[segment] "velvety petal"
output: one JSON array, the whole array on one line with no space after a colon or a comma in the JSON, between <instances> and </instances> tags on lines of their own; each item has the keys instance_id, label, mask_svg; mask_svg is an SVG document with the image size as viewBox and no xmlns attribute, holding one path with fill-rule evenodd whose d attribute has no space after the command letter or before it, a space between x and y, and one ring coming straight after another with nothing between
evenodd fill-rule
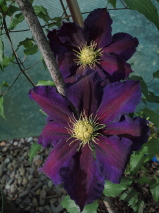
<instances>
[{"instance_id":1,"label":"velvety petal","mask_svg":"<svg viewBox=\"0 0 159 213\"><path fill-rule=\"evenodd\" d=\"M100 168L101 167L104 178L116 184L119 183L122 176L127 163L128 162L131 151L131 147L132 143L129 139L125 138L122 138L115 136L108 137L102 136L98 138L97 144L94 144L96 151L96 159L99 164Z\"/></svg>"},{"instance_id":2,"label":"velvety petal","mask_svg":"<svg viewBox=\"0 0 159 213\"><path fill-rule=\"evenodd\" d=\"M57 58L56 59L63 77L65 79L69 76L73 74L75 75L76 73L76 69L77 71L78 67L75 63L74 60L75 56L74 56L73 52L63 52L62 54L58 54Z\"/></svg>"},{"instance_id":3,"label":"velvety petal","mask_svg":"<svg viewBox=\"0 0 159 213\"><path fill-rule=\"evenodd\" d=\"M102 90L103 90L101 85L102 80L96 71L84 77L77 82L73 84L69 87L66 90L66 95L70 101L74 104L74 106L78 109L79 113L84 112L88 116L96 111L99 105L101 98L102 94Z\"/></svg>"},{"instance_id":4,"label":"velvety petal","mask_svg":"<svg viewBox=\"0 0 159 213\"><path fill-rule=\"evenodd\" d=\"M101 8L103 9L96 9L90 13L86 19L85 20L84 24L85 34L87 35L89 42L94 41L97 43L97 47L100 48L101 48L107 45L111 42L112 38L111 33L111 27L112 21L109 14L105 8Z\"/></svg>"},{"instance_id":5,"label":"velvety petal","mask_svg":"<svg viewBox=\"0 0 159 213\"><path fill-rule=\"evenodd\" d=\"M149 127L148 127L146 119L143 119L139 117L133 118L133 119L127 116L123 116L121 120L119 122L111 123L107 125L105 131L103 131L104 134L109 135L117 135L123 137L125 137L133 141L132 148L133 151L136 151L140 149L145 142L147 142L149 134Z\"/></svg>"},{"instance_id":6,"label":"velvety petal","mask_svg":"<svg viewBox=\"0 0 159 213\"><path fill-rule=\"evenodd\" d=\"M60 174L60 170L63 168L76 152L78 148L79 144L79 142L73 142L71 145L72 140L66 141L63 139L58 143L56 145L50 153L48 157L45 162L44 166L38 170L44 173L50 178L51 178L55 185L60 184L62 181ZM70 168L71 170L71 166L70 164Z\"/></svg>"},{"instance_id":7,"label":"velvety petal","mask_svg":"<svg viewBox=\"0 0 159 213\"><path fill-rule=\"evenodd\" d=\"M55 54L56 55L61 53L65 53L65 52L69 51L69 47L63 44L57 35L57 31L59 31L55 29L53 30L48 32L48 36L46 37L48 37L50 42L50 46L52 50Z\"/></svg>"},{"instance_id":8,"label":"velvety petal","mask_svg":"<svg viewBox=\"0 0 159 213\"><path fill-rule=\"evenodd\" d=\"M110 84L104 88L104 92L102 100L98 110L97 113L99 117L99 121L101 121L101 123L105 123L107 125L116 121L120 121L121 115L132 113L134 112L136 107L139 103L141 99L140 85L138 81L128 80L125 82L117 82Z\"/></svg>"},{"instance_id":9,"label":"velvety petal","mask_svg":"<svg viewBox=\"0 0 159 213\"><path fill-rule=\"evenodd\" d=\"M116 55L112 55L107 53L103 53L102 57L101 55L100 65L103 69L106 72L111 76L114 81L118 81L122 79L124 79L129 76L130 73L133 72L131 68L130 64L127 63L122 59Z\"/></svg>"},{"instance_id":10,"label":"velvety petal","mask_svg":"<svg viewBox=\"0 0 159 213\"><path fill-rule=\"evenodd\" d=\"M65 129L69 127L65 125L64 124L55 122L53 121L49 121L45 126L40 136L39 135L38 143L42 145L46 148L50 143L51 145L55 146L57 142L61 140L63 138L67 139L66 140L71 136L68 133L67 129Z\"/></svg>"},{"instance_id":11,"label":"velvety petal","mask_svg":"<svg viewBox=\"0 0 159 213\"><path fill-rule=\"evenodd\" d=\"M82 44L86 43L85 37L84 36L83 29L75 23L68 22L64 22L63 24L58 31L58 36L62 42L66 45L70 45L76 48L80 46Z\"/></svg>"},{"instance_id":12,"label":"velvety petal","mask_svg":"<svg viewBox=\"0 0 159 213\"><path fill-rule=\"evenodd\" d=\"M89 145L85 145L82 149L82 152L77 152L75 156L74 157L74 166L72 170L68 170L68 168L63 168L61 171L61 175L64 182L64 186L70 196L76 203L80 208L82 212L84 206L89 203L91 203L102 195L104 183L104 179L102 174L93 155L92 150L87 146Z\"/></svg>"},{"instance_id":13,"label":"velvety petal","mask_svg":"<svg viewBox=\"0 0 159 213\"><path fill-rule=\"evenodd\" d=\"M31 89L29 94L31 99L32 99L38 103L42 109L44 111L54 120L58 122L66 123L70 120L67 118L72 116L72 114L70 108L69 110L70 104L66 97L62 97L59 93L57 93L55 88L50 86L37 86L32 89L32 90Z\"/></svg>"},{"instance_id":14,"label":"velvety petal","mask_svg":"<svg viewBox=\"0 0 159 213\"><path fill-rule=\"evenodd\" d=\"M113 35L111 44L103 50L109 53L114 53L121 56L124 60L126 60L130 59L135 52L136 50L137 45L138 47L138 42L137 38L133 38L130 34L124 33L117 33Z\"/></svg>"}]
</instances>

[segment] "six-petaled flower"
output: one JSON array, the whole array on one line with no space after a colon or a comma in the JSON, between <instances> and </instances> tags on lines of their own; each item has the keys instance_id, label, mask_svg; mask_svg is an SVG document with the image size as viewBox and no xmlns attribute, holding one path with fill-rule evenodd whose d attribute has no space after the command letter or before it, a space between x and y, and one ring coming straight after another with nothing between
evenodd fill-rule
<instances>
[{"instance_id":1,"label":"six-petaled flower","mask_svg":"<svg viewBox=\"0 0 159 213\"><path fill-rule=\"evenodd\" d=\"M92 202L97 199L102 195L104 184L104 180L106 179L115 183L119 183L130 156L133 150L139 150L143 144L147 141L149 130L146 120L138 117L130 119L129 114L134 112L137 104L141 101L140 83L132 80L121 82L109 83L103 87L101 78L97 72L90 73L73 84L66 84L66 98L57 93L55 88L50 86L37 86L30 91L30 97L40 105L40 107L48 114L47 122L39 138L39 143L46 147L50 144L53 148L43 166L40 170L50 177L55 184L59 184L63 182L65 188L70 196L82 210L85 205Z\"/></svg>"}]
</instances>

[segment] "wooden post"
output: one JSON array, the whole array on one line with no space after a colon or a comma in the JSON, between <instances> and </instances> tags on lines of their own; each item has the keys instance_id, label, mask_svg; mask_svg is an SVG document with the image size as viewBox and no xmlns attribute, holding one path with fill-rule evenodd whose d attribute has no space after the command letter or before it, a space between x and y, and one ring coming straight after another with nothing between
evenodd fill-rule
<instances>
[{"instance_id":1,"label":"wooden post","mask_svg":"<svg viewBox=\"0 0 159 213\"><path fill-rule=\"evenodd\" d=\"M79 25L79 26L83 27L84 25L82 15L80 11L80 10L77 0L66 0L71 14L73 21Z\"/></svg>"}]
</instances>

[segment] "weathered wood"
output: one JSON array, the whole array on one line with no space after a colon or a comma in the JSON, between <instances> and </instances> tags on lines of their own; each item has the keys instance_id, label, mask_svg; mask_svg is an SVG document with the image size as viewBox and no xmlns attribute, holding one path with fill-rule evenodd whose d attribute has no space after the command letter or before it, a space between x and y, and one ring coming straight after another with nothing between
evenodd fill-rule
<instances>
[{"instance_id":1,"label":"weathered wood","mask_svg":"<svg viewBox=\"0 0 159 213\"><path fill-rule=\"evenodd\" d=\"M21 11L24 16L27 23L28 24L34 38L41 52L47 67L56 86L57 90L60 94L65 95L64 88L64 82L62 77L58 66L52 50L51 49L47 39L45 35L37 17L29 0L15 0L19 6Z\"/></svg>"}]
</instances>

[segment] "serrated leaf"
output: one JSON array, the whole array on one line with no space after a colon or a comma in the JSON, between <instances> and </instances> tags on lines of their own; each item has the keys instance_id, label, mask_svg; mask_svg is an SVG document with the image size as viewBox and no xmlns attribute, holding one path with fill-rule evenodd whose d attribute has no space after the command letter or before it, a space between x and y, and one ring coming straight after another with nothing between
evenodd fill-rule
<instances>
[{"instance_id":1,"label":"serrated leaf","mask_svg":"<svg viewBox=\"0 0 159 213\"><path fill-rule=\"evenodd\" d=\"M147 19L155 24L158 30L159 30L159 19L156 7L154 6L156 5L153 5L151 0L124 0L124 1L129 8L133 10L137 10L140 13L144 15Z\"/></svg>"},{"instance_id":2,"label":"serrated leaf","mask_svg":"<svg viewBox=\"0 0 159 213\"><path fill-rule=\"evenodd\" d=\"M158 129L159 127L159 114L158 114L152 110L148 108L144 108L143 111L144 115L149 118L149 119L153 124L154 122L154 124Z\"/></svg>"},{"instance_id":3,"label":"serrated leaf","mask_svg":"<svg viewBox=\"0 0 159 213\"><path fill-rule=\"evenodd\" d=\"M157 70L157 71L153 73L153 78L159 78L159 70Z\"/></svg>"},{"instance_id":4,"label":"serrated leaf","mask_svg":"<svg viewBox=\"0 0 159 213\"><path fill-rule=\"evenodd\" d=\"M138 196L138 192L134 189L128 189L127 191L123 193L120 197L120 200L123 200L129 203L127 204L132 207L134 211L135 212L139 211L144 203L144 202L139 199Z\"/></svg>"},{"instance_id":5,"label":"serrated leaf","mask_svg":"<svg viewBox=\"0 0 159 213\"><path fill-rule=\"evenodd\" d=\"M65 209L70 213L80 213L80 209L79 208L75 203L75 201L74 201L67 195L63 200L61 203L61 206L62 204L63 208L67 208ZM90 204L86 205L81 213L97 213L98 203L96 200L95 202L94 202Z\"/></svg>"},{"instance_id":6,"label":"serrated leaf","mask_svg":"<svg viewBox=\"0 0 159 213\"><path fill-rule=\"evenodd\" d=\"M4 107L3 106L4 100L3 96L0 95L0 116L4 118L5 119L6 119L4 113Z\"/></svg>"},{"instance_id":7,"label":"serrated leaf","mask_svg":"<svg viewBox=\"0 0 159 213\"><path fill-rule=\"evenodd\" d=\"M108 181L106 181L104 186L104 190L103 192L105 196L111 197L115 197L122 193L122 191L123 191L132 183L132 179L124 177L121 181L120 184L113 184L112 182Z\"/></svg>"},{"instance_id":8,"label":"serrated leaf","mask_svg":"<svg viewBox=\"0 0 159 213\"><path fill-rule=\"evenodd\" d=\"M16 26L24 20L24 15L23 17L22 13L18 13L20 14L16 14L15 16L11 21L8 28L10 30L12 30L16 28Z\"/></svg>"},{"instance_id":9,"label":"serrated leaf","mask_svg":"<svg viewBox=\"0 0 159 213\"><path fill-rule=\"evenodd\" d=\"M42 147L43 146L36 143L33 143L31 146L29 153L29 162L31 163L34 157L37 153Z\"/></svg>"},{"instance_id":10,"label":"serrated leaf","mask_svg":"<svg viewBox=\"0 0 159 213\"><path fill-rule=\"evenodd\" d=\"M2 40L2 38L0 38L0 67L2 70L3 72L3 66L4 52L4 44Z\"/></svg>"},{"instance_id":11,"label":"serrated leaf","mask_svg":"<svg viewBox=\"0 0 159 213\"><path fill-rule=\"evenodd\" d=\"M39 82L38 80L37 86L51 86L55 87L55 86L54 82L50 80L46 81L44 80L40 80Z\"/></svg>"},{"instance_id":12,"label":"serrated leaf","mask_svg":"<svg viewBox=\"0 0 159 213\"><path fill-rule=\"evenodd\" d=\"M33 7L36 15L40 18L41 18L46 22L47 22L51 19L50 18L48 14L47 9L42 6L38 6L36 5Z\"/></svg>"},{"instance_id":13,"label":"serrated leaf","mask_svg":"<svg viewBox=\"0 0 159 213\"><path fill-rule=\"evenodd\" d=\"M116 4L117 0L108 0L108 4L109 2L114 8L115 9L116 8Z\"/></svg>"},{"instance_id":14,"label":"serrated leaf","mask_svg":"<svg viewBox=\"0 0 159 213\"><path fill-rule=\"evenodd\" d=\"M130 169L130 174L133 175L137 173L142 166L145 160L146 157L142 152L138 154L135 153L131 155L130 162L130 167L129 171Z\"/></svg>"},{"instance_id":15,"label":"serrated leaf","mask_svg":"<svg viewBox=\"0 0 159 213\"><path fill-rule=\"evenodd\" d=\"M151 185L150 186L150 190L153 198L155 202L158 202L159 200L159 183L155 183Z\"/></svg>"},{"instance_id":16,"label":"serrated leaf","mask_svg":"<svg viewBox=\"0 0 159 213\"><path fill-rule=\"evenodd\" d=\"M133 75L135 76L131 76L130 79L136 80L140 81L141 91L145 96L146 97L148 97L148 91L147 86L144 80L141 76L139 76Z\"/></svg>"},{"instance_id":17,"label":"serrated leaf","mask_svg":"<svg viewBox=\"0 0 159 213\"><path fill-rule=\"evenodd\" d=\"M37 51L38 53L38 46L36 45L33 46L26 49L24 49L24 52L26 56L28 55L32 55L36 53Z\"/></svg>"}]
</instances>

